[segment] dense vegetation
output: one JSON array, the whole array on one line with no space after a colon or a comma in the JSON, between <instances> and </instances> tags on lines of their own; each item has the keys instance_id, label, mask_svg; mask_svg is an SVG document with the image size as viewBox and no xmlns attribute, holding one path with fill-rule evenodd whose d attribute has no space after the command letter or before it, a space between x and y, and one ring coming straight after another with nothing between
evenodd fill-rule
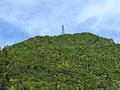
<instances>
[{"instance_id":1,"label":"dense vegetation","mask_svg":"<svg viewBox=\"0 0 120 90\"><path fill-rule=\"evenodd\" d=\"M71 35L69 34L57 36L50 37L52 36L37 36L35 37L19 43L12 46L8 46L0 50L0 90L120 90L120 44L116 44L112 39L108 39L97 36L90 33L80 33L82 34L77 34Z\"/></svg>"}]
</instances>

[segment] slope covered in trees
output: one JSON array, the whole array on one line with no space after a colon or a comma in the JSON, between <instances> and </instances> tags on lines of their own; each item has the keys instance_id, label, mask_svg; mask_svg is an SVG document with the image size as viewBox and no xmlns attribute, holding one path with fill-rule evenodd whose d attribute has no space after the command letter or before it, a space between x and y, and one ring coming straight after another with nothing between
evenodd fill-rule
<instances>
[{"instance_id":1,"label":"slope covered in trees","mask_svg":"<svg viewBox=\"0 0 120 90\"><path fill-rule=\"evenodd\" d=\"M49 37L51 36L37 36L29 39L25 41L19 43L12 46L8 46L4 48L0 51L0 90L120 90L120 45L115 43L114 42L113 40L104 38L94 35L90 33L83 33L79 34L74 34L73 35L69 34L57 36Z\"/></svg>"}]
</instances>

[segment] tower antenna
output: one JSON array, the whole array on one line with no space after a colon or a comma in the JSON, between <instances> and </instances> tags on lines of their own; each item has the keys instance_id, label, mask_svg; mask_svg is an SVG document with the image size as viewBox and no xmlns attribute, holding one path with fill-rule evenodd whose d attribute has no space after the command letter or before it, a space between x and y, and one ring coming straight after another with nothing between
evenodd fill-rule
<instances>
[{"instance_id":1,"label":"tower antenna","mask_svg":"<svg viewBox=\"0 0 120 90\"><path fill-rule=\"evenodd\" d=\"M64 25L62 25L62 35L64 35L65 34L64 29Z\"/></svg>"}]
</instances>

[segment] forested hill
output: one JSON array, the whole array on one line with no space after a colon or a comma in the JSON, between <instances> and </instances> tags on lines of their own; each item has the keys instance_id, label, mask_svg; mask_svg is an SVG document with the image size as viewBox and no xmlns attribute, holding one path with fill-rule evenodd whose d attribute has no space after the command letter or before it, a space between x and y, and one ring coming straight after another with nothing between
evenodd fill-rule
<instances>
[{"instance_id":1,"label":"forested hill","mask_svg":"<svg viewBox=\"0 0 120 90\"><path fill-rule=\"evenodd\" d=\"M68 34L57 36L37 36L29 39L25 41L19 43L12 46L8 46L4 48L0 51L0 90L120 90L120 44L116 44L112 39L108 39L94 35L90 33L79 33L77 34Z\"/></svg>"}]
</instances>

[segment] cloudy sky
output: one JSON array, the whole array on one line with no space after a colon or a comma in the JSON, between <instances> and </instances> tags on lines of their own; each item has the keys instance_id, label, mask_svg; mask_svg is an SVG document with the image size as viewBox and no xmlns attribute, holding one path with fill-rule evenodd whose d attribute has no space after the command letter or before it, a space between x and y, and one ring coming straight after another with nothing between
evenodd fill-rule
<instances>
[{"instance_id":1,"label":"cloudy sky","mask_svg":"<svg viewBox=\"0 0 120 90\"><path fill-rule=\"evenodd\" d=\"M10 45L24 40L30 37L38 35L59 35L61 32L61 25L64 24L66 33L72 33L89 32L105 37L109 38L113 38L115 42L120 43L120 0L0 0L0 47L2 47L6 45Z\"/></svg>"}]
</instances>

